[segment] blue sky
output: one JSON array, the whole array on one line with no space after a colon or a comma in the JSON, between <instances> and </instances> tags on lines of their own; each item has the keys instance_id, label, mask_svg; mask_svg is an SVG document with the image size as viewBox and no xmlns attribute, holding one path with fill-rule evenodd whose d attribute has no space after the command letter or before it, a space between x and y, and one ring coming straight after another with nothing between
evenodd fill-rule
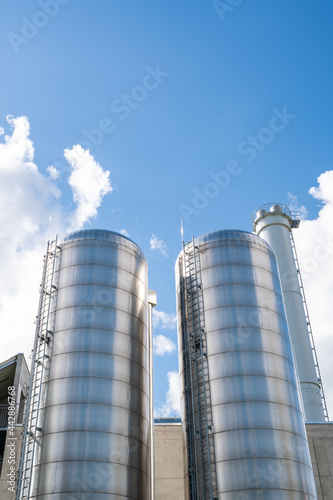
<instances>
[{"instance_id":1,"label":"blue sky","mask_svg":"<svg viewBox=\"0 0 333 500\"><path fill-rule=\"evenodd\" d=\"M71 151L78 144L90 150L90 163L98 174L100 182L83 218L73 218L77 224L126 232L144 251L149 263L149 286L157 291L159 318L155 332L177 343L171 315L175 315L174 264L181 247L180 220L183 215L185 240L215 229L237 228L251 231L251 214L259 205L272 201L306 207L305 217L316 233L326 235L328 230L320 215L323 207L329 210L333 204L328 173L318 188L318 177L332 170L333 6L331 2L228 0L224 2L101 0L97 3L74 0L28 1L12 0L3 3L0 21L1 46L0 123L5 135L11 136L16 126L5 121L8 115L28 117L34 152L30 157L40 174L39 181L48 193L41 205L31 209L28 194L23 201L18 191L26 188L19 166L9 175L5 167L1 173L5 195L1 202L2 237L12 251L10 264L6 252L2 254L9 276L15 277L8 291L8 281L2 282L3 292L8 295L0 310L1 330L7 330L8 315L1 318L7 300L19 307L28 293L30 304L24 306L24 342L20 337L23 328L12 319L13 343L5 342L2 350L8 357L31 346L38 297L21 284L31 258L31 269L40 273L39 261L46 235L68 229L70 217L81 203L72 193L90 197L86 186L68 182L74 167L64 156L64 149ZM158 411L178 413L172 406L167 374L178 370L177 353L155 355L155 402ZM320 317L313 304L313 314L323 360L328 343L328 312ZM323 282L332 256L329 252L327 261L318 263L315 274L323 273L317 288L333 294L331 282ZM300 254L306 258L315 252L304 232L299 237ZM15 145L28 144L27 128L21 124L23 131ZM28 213L29 220L21 231L19 221ZM50 165L59 171L57 179L50 177ZM307 191L315 185L319 190L316 197ZM324 360L323 366L328 378L329 362ZM103 171L109 171L110 189ZM34 198L31 180L27 192ZM9 164L3 149L3 165ZM47 232L49 214L53 220ZM151 243L154 234L157 249Z\"/></svg>"}]
</instances>

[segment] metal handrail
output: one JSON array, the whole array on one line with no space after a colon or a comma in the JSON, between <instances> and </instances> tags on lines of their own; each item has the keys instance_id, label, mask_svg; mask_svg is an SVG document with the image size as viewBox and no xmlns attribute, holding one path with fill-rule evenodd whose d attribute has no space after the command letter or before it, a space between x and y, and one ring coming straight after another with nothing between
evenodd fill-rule
<instances>
[{"instance_id":1,"label":"metal handrail","mask_svg":"<svg viewBox=\"0 0 333 500\"><path fill-rule=\"evenodd\" d=\"M298 213L295 211L291 211L286 205L279 203L270 203L259 206L254 212L253 212L251 217L252 225L257 218L258 218L257 215L259 211L266 211L268 215L270 213L276 213L274 212L270 212L271 208L274 206L278 206L281 210L281 214L286 215L291 219L299 218L298 217Z\"/></svg>"}]
</instances>

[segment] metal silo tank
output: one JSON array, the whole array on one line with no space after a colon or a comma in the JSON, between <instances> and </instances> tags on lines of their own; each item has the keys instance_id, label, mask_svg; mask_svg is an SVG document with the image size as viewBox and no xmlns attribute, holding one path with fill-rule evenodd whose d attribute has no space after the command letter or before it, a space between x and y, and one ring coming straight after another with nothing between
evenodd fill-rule
<instances>
[{"instance_id":1,"label":"metal silo tank","mask_svg":"<svg viewBox=\"0 0 333 500\"><path fill-rule=\"evenodd\" d=\"M111 231L97 230L86 230L72 233L60 244L61 253L51 358L49 372L44 381L44 401L41 406L39 418L43 425L40 454L34 469L35 478L30 497L40 500L81 499L129 498L140 500L149 497L149 363L148 356L147 305L148 295L146 259L137 245L127 238Z\"/></svg>"},{"instance_id":2,"label":"metal silo tank","mask_svg":"<svg viewBox=\"0 0 333 500\"><path fill-rule=\"evenodd\" d=\"M259 498L264 500L317 499L303 416L301 410L292 352L275 255L267 243L255 235L240 231L217 231L202 236L185 245L177 260L176 268L180 373L182 384L182 416L188 463L186 481L189 489L188 499L250 500Z\"/></svg>"},{"instance_id":3,"label":"metal silo tank","mask_svg":"<svg viewBox=\"0 0 333 500\"><path fill-rule=\"evenodd\" d=\"M312 333L305 299L304 290L299 268L295 261L296 251L292 231L299 226L300 220L294 217L288 208L281 204L269 204L254 213L252 218L254 231L270 245L274 251L277 258L288 324L291 338L295 351L295 357L298 370L305 413L306 422L325 422L325 415L328 421L328 413L320 374L319 365L315 352L314 343L311 339Z\"/></svg>"}]
</instances>

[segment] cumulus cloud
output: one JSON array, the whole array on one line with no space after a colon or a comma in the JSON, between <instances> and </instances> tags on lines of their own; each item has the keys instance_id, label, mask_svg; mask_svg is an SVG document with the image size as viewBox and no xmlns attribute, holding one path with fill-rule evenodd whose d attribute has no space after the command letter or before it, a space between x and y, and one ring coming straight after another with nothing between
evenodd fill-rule
<instances>
[{"instance_id":1,"label":"cumulus cloud","mask_svg":"<svg viewBox=\"0 0 333 500\"><path fill-rule=\"evenodd\" d=\"M153 340L154 346L154 353L159 356L164 356L165 354L169 354L175 351L176 351L176 344L169 338L163 335L156 335Z\"/></svg>"},{"instance_id":2,"label":"cumulus cloud","mask_svg":"<svg viewBox=\"0 0 333 500\"><path fill-rule=\"evenodd\" d=\"M296 244L312 327L314 335L324 387L331 418L333 414L333 387L331 383L333 379L332 352L332 312L333 292L333 176L333 169L320 175L317 180L318 184L309 190L310 195L321 202L319 213L315 219L302 221L299 228L293 231Z\"/></svg>"},{"instance_id":3,"label":"cumulus cloud","mask_svg":"<svg viewBox=\"0 0 333 500\"><path fill-rule=\"evenodd\" d=\"M78 229L89 217L94 216L106 189L108 174L103 172L90 154L88 160L92 165L91 169L98 172L104 183L101 188L102 181L98 185L98 197L96 186L92 184L92 200L90 209L82 210L84 203L89 204L89 193L80 188L78 180L72 176L73 188L78 197L77 208L69 209L61 204L61 192L55 182L58 173L54 166L47 169L49 175L44 175L34 161L34 147L30 137L30 125L27 116L16 117L6 116L10 131L6 136L2 126L0 130L1 141L0 146L0 287L1 292L0 303L0 323L2 332L0 345L2 360L19 352L29 353L32 346L34 331L34 321L37 311L39 286L42 270L42 259L48 239L56 234L62 235L73 227L73 219ZM75 157L70 151L76 151L75 147L67 153L71 161L75 165ZM82 176L86 175L84 167ZM73 172L78 170L75 166ZM50 219L52 224L50 229Z\"/></svg>"},{"instance_id":4,"label":"cumulus cloud","mask_svg":"<svg viewBox=\"0 0 333 500\"><path fill-rule=\"evenodd\" d=\"M129 237L129 236L128 232L124 229L121 229L120 232L120 234L125 235L123 236Z\"/></svg>"},{"instance_id":5,"label":"cumulus cloud","mask_svg":"<svg viewBox=\"0 0 333 500\"><path fill-rule=\"evenodd\" d=\"M159 310L153 309L153 328L155 329L159 328L171 330L175 329L177 325L177 318L176 314L169 314Z\"/></svg>"},{"instance_id":6,"label":"cumulus cloud","mask_svg":"<svg viewBox=\"0 0 333 500\"><path fill-rule=\"evenodd\" d=\"M73 221L73 228L80 227L91 218L97 216L97 211L101 204L103 197L112 190L111 184L109 179L110 171L104 171L100 165L93 157L88 150L84 150L80 145L76 145L71 149L64 149L64 155L71 167L72 171L68 181L73 191L73 199L77 206L75 217Z\"/></svg>"},{"instance_id":7,"label":"cumulus cloud","mask_svg":"<svg viewBox=\"0 0 333 500\"><path fill-rule=\"evenodd\" d=\"M164 241L153 234L150 240L150 249L159 251L161 254L167 257L167 246L165 242Z\"/></svg>"},{"instance_id":8,"label":"cumulus cloud","mask_svg":"<svg viewBox=\"0 0 333 500\"><path fill-rule=\"evenodd\" d=\"M165 403L160 407L155 409L155 417L161 417L176 416L180 415L180 393L181 395L180 386L180 380L178 371L167 372L168 389L165 396Z\"/></svg>"},{"instance_id":9,"label":"cumulus cloud","mask_svg":"<svg viewBox=\"0 0 333 500\"><path fill-rule=\"evenodd\" d=\"M59 177L60 173L60 171L52 165L47 167L47 170L51 179L55 180Z\"/></svg>"},{"instance_id":10,"label":"cumulus cloud","mask_svg":"<svg viewBox=\"0 0 333 500\"><path fill-rule=\"evenodd\" d=\"M292 212L296 213L298 217L302 220L306 219L308 214L308 212L305 206L303 205L299 205L298 201L298 197L290 192L287 193L288 199L288 204L289 208Z\"/></svg>"}]
</instances>

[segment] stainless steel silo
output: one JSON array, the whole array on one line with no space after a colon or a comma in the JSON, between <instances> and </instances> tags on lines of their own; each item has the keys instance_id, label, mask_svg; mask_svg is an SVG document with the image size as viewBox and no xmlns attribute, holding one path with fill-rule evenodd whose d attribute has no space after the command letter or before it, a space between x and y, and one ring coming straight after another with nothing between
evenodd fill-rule
<instances>
[{"instance_id":1,"label":"stainless steel silo","mask_svg":"<svg viewBox=\"0 0 333 500\"><path fill-rule=\"evenodd\" d=\"M182 417L187 459L187 498L194 500L204 499L235 500L302 500L317 499L303 415L301 411L297 380L275 255L267 243L252 233L231 230L208 233L185 245L176 262L176 277L180 371L182 387Z\"/></svg>"},{"instance_id":2,"label":"stainless steel silo","mask_svg":"<svg viewBox=\"0 0 333 500\"><path fill-rule=\"evenodd\" d=\"M265 205L256 210L252 216L254 232L266 241L273 249L277 259L289 330L295 353L295 359L297 364L306 422L325 422L325 416L329 420L327 407L311 327L309 315L306 303L303 282L301 276L293 234L293 230L299 226L300 220L292 215L289 209L284 205L275 203Z\"/></svg>"},{"instance_id":3,"label":"stainless steel silo","mask_svg":"<svg viewBox=\"0 0 333 500\"><path fill-rule=\"evenodd\" d=\"M38 417L40 423L39 448L35 454L29 498L40 500L78 499L91 500L114 498L148 499L150 494L149 475L149 417L148 298L147 263L141 249L129 239L119 234L102 230L85 230L72 233L60 244L61 251L57 282L57 294L54 313L54 324L49 341L50 359L43 382L41 402Z\"/></svg>"}]
</instances>

